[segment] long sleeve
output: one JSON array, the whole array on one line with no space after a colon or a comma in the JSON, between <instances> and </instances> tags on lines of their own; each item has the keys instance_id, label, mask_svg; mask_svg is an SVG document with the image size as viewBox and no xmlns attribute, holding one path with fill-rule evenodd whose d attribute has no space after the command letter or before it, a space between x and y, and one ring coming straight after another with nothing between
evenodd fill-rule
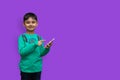
<instances>
[{"instance_id":1,"label":"long sleeve","mask_svg":"<svg viewBox=\"0 0 120 80\"><path fill-rule=\"evenodd\" d=\"M44 46L40 47L42 48L41 51L42 49L41 53L41 57L45 56L50 50L50 48L44 48Z\"/></svg>"},{"instance_id":2,"label":"long sleeve","mask_svg":"<svg viewBox=\"0 0 120 80\"><path fill-rule=\"evenodd\" d=\"M25 56L29 54L34 51L37 46L37 42L36 42L29 44L28 42L24 42L22 35L21 34L18 40L18 49L21 56Z\"/></svg>"},{"instance_id":3,"label":"long sleeve","mask_svg":"<svg viewBox=\"0 0 120 80\"><path fill-rule=\"evenodd\" d=\"M41 53L40 57L42 57L46 55L50 50L50 48L45 48L44 46L44 42L43 42L40 48L41 52ZM42 37L41 38L42 40Z\"/></svg>"}]
</instances>

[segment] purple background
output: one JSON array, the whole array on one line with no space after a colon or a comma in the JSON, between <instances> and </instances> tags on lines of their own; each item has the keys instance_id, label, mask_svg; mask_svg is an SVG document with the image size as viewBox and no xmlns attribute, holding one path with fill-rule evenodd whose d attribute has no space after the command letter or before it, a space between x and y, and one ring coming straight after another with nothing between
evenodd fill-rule
<instances>
[{"instance_id":1,"label":"purple background","mask_svg":"<svg viewBox=\"0 0 120 80\"><path fill-rule=\"evenodd\" d=\"M22 24L23 15L27 12L32 12L36 13L39 19L39 25L37 29L36 28L36 33L44 37L43 38L48 41L47 42L53 38L53 37L56 39L53 45L49 54L44 57L43 58L43 65L42 80L120 80L120 4L119 0L1 0L0 3L0 37L1 35L0 42L0 54L0 80L20 80L20 74L18 66L18 63L20 59L20 57L18 53L17 42L18 37L21 33L25 32L25 30Z\"/></svg>"}]
</instances>

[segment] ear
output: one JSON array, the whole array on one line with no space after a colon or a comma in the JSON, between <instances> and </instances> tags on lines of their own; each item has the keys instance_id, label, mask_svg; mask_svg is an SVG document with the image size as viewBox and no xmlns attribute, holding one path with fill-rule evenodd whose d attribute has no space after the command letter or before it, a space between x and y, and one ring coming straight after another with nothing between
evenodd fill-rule
<instances>
[{"instance_id":1,"label":"ear","mask_svg":"<svg viewBox=\"0 0 120 80\"><path fill-rule=\"evenodd\" d=\"M25 23L23 23L23 25L26 29Z\"/></svg>"},{"instance_id":2,"label":"ear","mask_svg":"<svg viewBox=\"0 0 120 80\"><path fill-rule=\"evenodd\" d=\"M38 20L36 23L36 26L38 26Z\"/></svg>"}]
</instances>

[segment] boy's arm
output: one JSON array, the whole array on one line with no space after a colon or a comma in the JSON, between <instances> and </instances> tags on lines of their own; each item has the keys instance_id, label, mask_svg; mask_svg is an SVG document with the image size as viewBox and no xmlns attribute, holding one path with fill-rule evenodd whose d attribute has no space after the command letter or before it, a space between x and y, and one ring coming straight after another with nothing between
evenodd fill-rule
<instances>
[{"instance_id":1,"label":"boy's arm","mask_svg":"<svg viewBox=\"0 0 120 80\"><path fill-rule=\"evenodd\" d=\"M20 36L18 40L18 49L21 56L25 56L34 51L34 50L38 45L37 44L38 42L37 41L34 43L28 44L30 43L24 42L24 41L22 36Z\"/></svg>"},{"instance_id":2,"label":"boy's arm","mask_svg":"<svg viewBox=\"0 0 120 80\"><path fill-rule=\"evenodd\" d=\"M40 47L40 53L41 51L40 57L42 57L46 55L50 50L50 48L45 48L44 45L44 41ZM41 36L40 38L42 40L43 40Z\"/></svg>"},{"instance_id":3,"label":"boy's arm","mask_svg":"<svg viewBox=\"0 0 120 80\"><path fill-rule=\"evenodd\" d=\"M46 48L45 49L44 44L42 44L40 50L41 48L41 53L40 57L42 57L46 55L50 50L50 48Z\"/></svg>"}]
</instances>

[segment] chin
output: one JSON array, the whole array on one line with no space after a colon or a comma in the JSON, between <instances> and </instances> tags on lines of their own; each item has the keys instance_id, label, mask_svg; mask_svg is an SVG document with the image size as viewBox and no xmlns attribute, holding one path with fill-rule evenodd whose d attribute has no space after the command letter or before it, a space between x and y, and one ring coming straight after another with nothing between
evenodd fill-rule
<instances>
[{"instance_id":1,"label":"chin","mask_svg":"<svg viewBox=\"0 0 120 80\"><path fill-rule=\"evenodd\" d=\"M29 29L27 30L31 32L35 30L36 29Z\"/></svg>"}]
</instances>

